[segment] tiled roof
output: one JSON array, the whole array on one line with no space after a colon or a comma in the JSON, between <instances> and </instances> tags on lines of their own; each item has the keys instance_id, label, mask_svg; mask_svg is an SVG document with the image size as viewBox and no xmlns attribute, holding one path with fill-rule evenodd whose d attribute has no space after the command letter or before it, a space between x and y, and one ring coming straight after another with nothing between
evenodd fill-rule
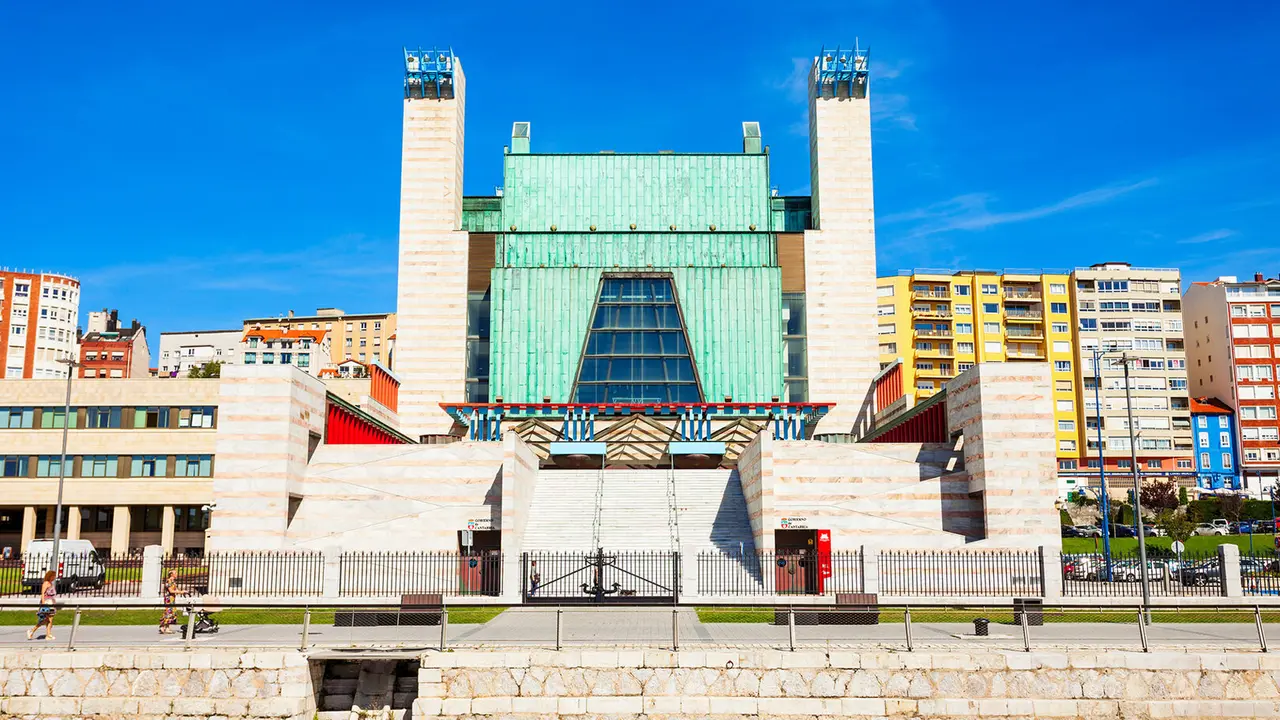
<instances>
[{"instance_id":1,"label":"tiled roof","mask_svg":"<svg viewBox=\"0 0 1280 720\"><path fill-rule=\"evenodd\" d=\"M1204 397L1190 399L1190 408L1193 413L1208 414L1231 414L1233 411L1224 403L1216 398Z\"/></svg>"},{"instance_id":2,"label":"tiled roof","mask_svg":"<svg viewBox=\"0 0 1280 720\"><path fill-rule=\"evenodd\" d=\"M252 337L256 337L265 340L293 340L308 339L321 343L328 332L323 330L299 330L291 329L283 330L271 328L254 328L244 332L242 340L246 340Z\"/></svg>"}]
</instances>

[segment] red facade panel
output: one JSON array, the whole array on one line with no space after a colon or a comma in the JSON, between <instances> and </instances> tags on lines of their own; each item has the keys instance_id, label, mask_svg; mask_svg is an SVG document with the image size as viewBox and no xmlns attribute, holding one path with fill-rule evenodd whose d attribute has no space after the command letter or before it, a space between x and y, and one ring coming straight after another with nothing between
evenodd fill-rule
<instances>
[{"instance_id":1,"label":"red facade panel","mask_svg":"<svg viewBox=\"0 0 1280 720\"><path fill-rule=\"evenodd\" d=\"M334 402L330 401L328 405L325 432L325 443L333 445L370 444L405 444L405 441L393 435L367 419Z\"/></svg>"}]
</instances>

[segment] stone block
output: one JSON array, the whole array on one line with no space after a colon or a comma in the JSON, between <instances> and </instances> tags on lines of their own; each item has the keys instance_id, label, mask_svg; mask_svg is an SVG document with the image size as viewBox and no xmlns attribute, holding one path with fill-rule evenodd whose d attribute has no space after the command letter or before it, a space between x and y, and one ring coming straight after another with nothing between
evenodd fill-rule
<instances>
[{"instance_id":1,"label":"stone block","mask_svg":"<svg viewBox=\"0 0 1280 720\"><path fill-rule=\"evenodd\" d=\"M557 699L557 713L561 715L579 715L587 713L586 698L577 697L569 698L562 697Z\"/></svg>"},{"instance_id":2,"label":"stone block","mask_svg":"<svg viewBox=\"0 0 1280 720\"><path fill-rule=\"evenodd\" d=\"M706 697L686 697L680 698L680 711L685 714L707 714L711 712L710 707L710 698Z\"/></svg>"},{"instance_id":3,"label":"stone block","mask_svg":"<svg viewBox=\"0 0 1280 720\"><path fill-rule=\"evenodd\" d=\"M677 652L678 667L685 668L696 668L705 667L706 663L706 653L698 651L682 651Z\"/></svg>"},{"instance_id":4,"label":"stone block","mask_svg":"<svg viewBox=\"0 0 1280 720\"><path fill-rule=\"evenodd\" d=\"M784 669L819 668L824 668L828 666L827 656L824 652L806 651L797 651L783 654L780 667Z\"/></svg>"},{"instance_id":5,"label":"stone block","mask_svg":"<svg viewBox=\"0 0 1280 720\"><path fill-rule=\"evenodd\" d=\"M643 666L647 668L669 668L678 667L678 657L677 653L669 651L653 650L645 650L643 656Z\"/></svg>"},{"instance_id":6,"label":"stone block","mask_svg":"<svg viewBox=\"0 0 1280 720\"><path fill-rule=\"evenodd\" d=\"M73 665L74 655L69 653L57 652L44 654L39 661L39 667L43 669L70 669Z\"/></svg>"},{"instance_id":7,"label":"stone block","mask_svg":"<svg viewBox=\"0 0 1280 720\"><path fill-rule=\"evenodd\" d=\"M552 715L556 714L558 710L558 702L556 698L550 697L516 697L511 699L511 711L515 713L547 714ZM479 712L474 710L473 702L473 712Z\"/></svg>"},{"instance_id":8,"label":"stone block","mask_svg":"<svg viewBox=\"0 0 1280 720\"><path fill-rule=\"evenodd\" d=\"M79 669L95 668L102 667L105 663L106 654L97 652L88 652L82 653L78 652L72 655L72 663L71 667Z\"/></svg>"},{"instance_id":9,"label":"stone block","mask_svg":"<svg viewBox=\"0 0 1280 720\"><path fill-rule=\"evenodd\" d=\"M138 714L139 700L132 698L84 698L81 702L81 708L80 712L86 715L99 715L132 716Z\"/></svg>"},{"instance_id":10,"label":"stone block","mask_svg":"<svg viewBox=\"0 0 1280 720\"><path fill-rule=\"evenodd\" d=\"M595 668L615 668L619 667L618 661L619 657L617 651L594 651L584 650L581 654L581 666Z\"/></svg>"},{"instance_id":11,"label":"stone block","mask_svg":"<svg viewBox=\"0 0 1280 720\"><path fill-rule=\"evenodd\" d=\"M414 718L420 718L440 715L442 709L443 701L438 698L417 698L412 705L412 713Z\"/></svg>"},{"instance_id":12,"label":"stone block","mask_svg":"<svg viewBox=\"0 0 1280 720\"><path fill-rule=\"evenodd\" d=\"M753 716L757 714L758 708L758 699L751 697L709 697L710 712L715 715L728 715Z\"/></svg>"},{"instance_id":13,"label":"stone block","mask_svg":"<svg viewBox=\"0 0 1280 720\"><path fill-rule=\"evenodd\" d=\"M643 712L643 699L639 696L618 696L614 697L586 697L586 712L592 714L639 714Z\"/></svg>"},{"instance_id":14,"label":"stone block","mask_svg":"<svg viewBox=\"0 0 1280 720\"><path fill-rule=\"evenodd\" d=\"M861 667L861 657L859 653L848 651L832 651L829 655L829 662L831 667L841 669L856 669Z\"/></svg>"},{"instance_id":15,"label":"stone block","mask_svg":"<svg viewBox=\"0 0 1280 720\"><path fill-rule=\"evenodd\" d=\"M420 668L418 672L418 678L419 682L434 683L438 683L443 681L443 674L441 670L436 668Z\"/></svg>"},{"instance_id":16,"label":"stone block","mask_svg":"<svg viewBox=\"0 0 1280 720\"><path fill-rule=\"evenodd\" d=\"M443 700L441 712L442 715L465 715L471 713L471 700L468 698L447 698Z\"/></svg>"},{"instance_id":17,"label":"stone block","mask_svg":"<svg viewBox=\"0 0 1280 720\"><path fill-rule=\"evenodd\" d=\"M848 697L840 699L841 710L841 714L848 715L857 715L880 716L885 715L885 701L878 698L859 698Z\"/></svg>"},{"instance_id":18,"label":"stone block","mask_svg":"<svg viewBox=\"0 0 1280 720\"><path fill-rule=\"evenodd\" d=\"M211 700L214 712L220 715L233 716L245 715L248 711L250 701L245 699L233 698L219 698ZM350 702L343 709L350 710Z\"/></svg>"},{"instance_id":19,"label":"stone block","mask_svg":"<svg viewBox=\"0 0 1280 720\"><path fill-rule=\"evenodd\" d=\"M447 686L444 682L432 683L427 683L419 682L418 694L422 697L445 697L447 694Z\"/></svg>"},{"instance_id":20,"label":"stone block","mask_svg":"<svg viewBox=\"0 0 1280 720\"><path fill-rule=\"evenodd\" d=\"M1034 708L1035 717L1079 717L1079 709L1076 701L1069 699L1035 699L1033 702Z\"/></svg>"},{"instance_id":21,"label":"stone block","mask_svg":"<svg viewBox=\"0 0 1280 720\"><path fill-rule=\"evenodd\" d=\"M7 712L14 716L38 716L41 712L40 702L43 698L27 697L14 697L8 699L8 707Z\"/></svg>"},{"instance_id":22,"label":"stone block","mask_svg":"<svg viewBox=\"0 0 1280 720\"><path fill-rule=\"evenodd\" d=\"M471 712L476 715L509 713L513 711L513 698L509 697L478 697L471 700Z\"/></svg>"},{"instance_id":23,"label":"stone block","mask_svg":"<svg viewBox=\"0 0 1280 720\"><path fill-rule=\"evenodd\" d=\"M504 653L504 667L509 668L526 668L530 667L530 653L526 651L510 651Z\"/></svg>"},{"instance_id":24,"label":"stone block","mask_svg":"<svg viewBox=\"0 0 1280 720\"><path fill-rule=\"evenodd\" d=\"M650 715L673 715L681 712L681 698L677 696L666 697L662 696L643 696L643 703L644 713Z\"/></svg>"},{"instance_id":25,"label":"stone block","mask_svg":"<svg viewBox=\"0 0 1280 720\"><path fill-rule=\"evenodd\" d=\"M173 699L172 712L179 715L198 716L203 716L212 714L214 700L207 698L180 698Z\"/></svg>"},{"instance_id":26,"label":"stone block","mask_svg":"<svg viewBox=\"0 0 1280 720\"><path fill-rule=\"evenodd\" d=\"M197 653L190 656L189 665L190 669L212 669L212 656L206 653Z\"/></svg>"},{"instance_id":27,"label":"stone block","mask_svg":"<svg viewBox=\"0 0 1280 720\"><path fill-rule=\"evenodd\" d=\"M190 666L190 656L183 653L171 653L152 657L152 668L177 669L188 669ZM160 664L155 664L158 659Z\"/></svg>"}]
</instances>

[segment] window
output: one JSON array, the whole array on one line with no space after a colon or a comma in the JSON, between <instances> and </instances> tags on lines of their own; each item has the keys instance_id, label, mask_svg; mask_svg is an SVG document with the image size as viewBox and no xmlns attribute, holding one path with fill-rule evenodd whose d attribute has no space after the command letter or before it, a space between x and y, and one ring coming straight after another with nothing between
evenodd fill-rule
<instances>
[{"instance_id":1,"label":"window","mask_svg":"<svg viewBox=\"0 0 1280 720\"><path fill-rule=\"evenodd\" d=\"M1073 389L1072 380L1055 380L1055 390L1061 392L1072 392Z\"/></svg>"},{"instance_id":2,"label":"window","mask_svg":"<svg viewBox=\"0 0 1280 720\"><path fill-rule=\"evenodd\" d=\"M121 422L122 408L118 407L89 407L86 411L86 427L91 428L110 428L117 429L121 427Z\"/></svg>"},{"instance_id":3,"label":"window","mask_svg":"<svg viewBox=\"0 0 1280 720\"><path fill-rule=\"evenodd\" d=\"M1073 400L1064 399L1056 400L1056 410L1063 412L1072 412L1074 409L1074 405Z\"/></svg>"},{"instance_id":4,"label":"window","mask_svg":"<svg viewBox=\"0 0 1280 720\"><path fill-rule=\"evenodd\" d=\"M1080 329L1083 330L1090 331L1097 330L1098 328L1097 320L1092 318L1080 318Z\"/></svg>"},{"instance_id":5,"label":"window","mask_svg":"<svg viewBox=\"0 0 1280 720\"><path fill-rule=\"evenodd\" d=\"M1112 332L1131 331L1132 327L1131 321L1127 320L1103 320L1100 324L1100 329L1104 332Z\"/></svg>"},{"instance_id":6,"label":"window","mask_svg":"<svg viewBox=\"0 0 1280 720\"><path fill-rule=\"evenodd\" d=\"M1203 428L1207 428L1207 417L1203 416L1199 416L1197 419L1197 423L1198 427Z\"/></svg>"},{"instance_id":7,"label":"window","mask_svg":"<svg viewBox=\"0 0 1280 720\"><path fill-rule=\"evenodd\" d=\"M180 455L175 458L175 477L211 477L212 455Z\"/></svg>"},{"instance_id":8,"label":"window","mask_svg":"<svg viewBox=\"0 0 1280 720\"><path fill-rule=\"evenodd\" d=\"M1210 453L1206 452L1199 453L1200 467L1203 469L1207 469L1211 467Z\"/></svg>"},{"instance_id":9,"label":"window","mask_svg":"<svg viewBox=\"0 0 1280 720\"><path fill-rule=\"evenodd\" d=\"M1087 464L1088 468L1093 469L1098 469L1100 466L1100 461L1097 459L1088 459Z\"/></svg>"},{"instance_id":10,"label":"window","mask_svg":"<svg viewBox=\"0 0 1280 720\"><path fill-rule=\"evenodd\" d=\"M894 305L888 304L890 305L877 305L877 314L880 316L892 316L896 313Z\"/></svg>"},{"instance_id":11,"label":"window","mask_svg":"<svg viewBox=\"0 0 1280 720\"><path fill-rule=\"evenodd\" d=\"M1059 420L1057 424L1058 424L1058 431L1075 431L1075 420Z\"/></svg>"},{"instance_id":12,"label":"window","mask_svg":"<svg viewBox=\"0 0 1280 720\"><path fill-rule=\"evenodd\" d=\"M991 314L999 312L999 303L983 303L983 312Z\"/></svg>"},{"instance_id":13,"label":"window","mask_svg":"<svg viewBox=\"0 0 1280 720\"><path fill-rule=\"evenodd\" d=\"M955 333L959 335L967 335L973 333L973 327L972 323L956 323L955 328Z\"/></svg>"},{"instance_id":14,"label":"window","mask_svg":"<svg viewBox=\"0 0 1280 720\"><path fill-rule=\"evenodd\" d=\"M984 352L992 354L1000 354L1002 351L1002 347L1000 341L988 341L984 343Z\"/></svg>"},{"instance_id":15,"label":"window","mask_svg":"<svg viewBox=\"0 0 1280 720\"><path fill-rule=\"evenodd\" d=\"M1274 399L1274 392L1275 390L1273 386L1242 386L1238 388L1239 398L1243 400L1247 399L1258 400Z\"/></svg>"},{"instance_id":16,"label":"window","mask_svg":"<svg viewBox=\"0 0 1280 720\"><path fill-rule=\"evenodd\" d=\"M1068 333L1070 330L1069 324L1061 322L1053 322L1051 325L1051 332L1056 333Z\"/></svg>"},{"instance_id":17,"label":"window","mask_svg":"<svg viewBox=\"0 0 1280 720\"><path fill-rule=\"evenodd\" d=\"M990 322L983 323L984 333L989 334L1000 334L1001 330L1001 325L998 323Z\"/></svg>"},{"instance_id":18,"label":"window","mask_svg":"<svg viewBox=\"0 0 1280 720\"><path fill-rule=\"evenodd\" d=\"M363 321L359 323L360 329L362 331L367 331L368 327L368 323L364 321Z\"/></svg>"},{"instance_id":19,"label":"window","mask_svg":"<svg viewBox=\"0 0 1280 720\"><path fill-rule=\"evenodd\" d=\"M896 326L892 324L880 324L877 329L879 335L895 334L896 330Z\"/></svg>"},{"instance_id":20,"label":"window","mask_svg":"<svg viewBox=\"0 0 1280 720\"><path fill-rule=\"evenodd\" d=\"M1272 406L1241 406L1241 419L1252 420L1257 420L1276 419L1277 415L1276 407Z\"/></svg>"},{"instance_id":21,"label":"window","mask_svg":"<svg viewBox=\"0 0 1280 720\"><path fill-rule=\"evenodd\" d=\"M264 352L262 355L262 364L266 365L275 364L275 354L273 353Z\"/></svg>"},{"instance_id":22,"label":"window","mask_svg":"<svg viewBox=\"0 0 1280 720\"><path fill-rule=\"evenodd\" d=\"M877 286L877 297L890 297L894 296L894 286L890 285L885 286Z\"/></svg>"},{"instance_id":23,"label":"window","mask_svg":"<svg viewBox=\"0 0 1280 720\"><path fill-rule=\"evenodd\" d=\"M1192 469L1192 462L1187 459L1178 459L1176 462L1176 467L1179 469Z\"/></svg>"},{"instance_id":24,"label":"window","mask_svg":"<svg viewBox=\"0 0 1280 720\"><path fill-rule=\"evenodd\" d=\"M604 277L575 386L575 402L700 402L703 396L698 386L671 278ZM787 376L805 376L804 353L788 351Z\"/></svg>"},{"instance_id":25,"label":"window","mask_svg":"<svg viewBox=\"0 0 1280 720\"><path fill-rule=\"evenodd\" d=\"M1267 325L1233 325L1232 330L1233 337L1238 338L1269 338Z\"/></svg>"},{"instance_id":26,"label":"window","mask_svg":"<svg viewBox=\"0 0 1280 720\"><path fill-rule=\"evenodd\" d=\"M995 284L981 284L981 293L984 295L997 295L999 291L998 290L998 286Z\"/></svg>"},{"instance_id":27,"label":"window","mask_svg":"<svg viewBox=\"0 0 1280 720\"><path fill-rule=\"evenodd\" d=\"M34 417L34 408L4 407L0 407L0 428L15 429L21 429L32 428Z\"/></svg>"},{"instance_id":28,"label":"window","mask_svg":"<svg viewBox=\"0 0 1280 720\"><path fill-rule=\"evenodd\" d=\"M960 296L970 296L970 287L966 285L959 285L954 287L954 294Z\"/></svg>"},{"instance_id":29,"label":"window","mask_svg":"<svg viewBox=\"0 0 1280 720\"><path fill-rule=\"evenodd\" d=\"M244 355L244 364L248 365L252 365L257 363L257 353L246 352Z\"/></svg>"},{"instance_id":30,"label":"window","mask_svg":"<svg viewBox=\"0 0 1280 720\"><path fill-rule=\"evenodd\" d=\"M250 337L248 340L248 348L257 348L259 344L259 337Z\"/></svg>"},{"instance_id":31,"label":"window","mask_svg":"<svg viewBox=\"0 0 1280 720\"><path fill-rule=\"evenodd\" d=\"M1071 352L1071 346L1069 341L1054 341L1052 346L1054 352L1065 353Z\"/></svg>"},{"instance_id":32,"label":"window","mask_svg":"<svg viewBox=\"0 0 1280 720\"><path fill-rule=\"evenodd\" d=\"M297 366L304 368L309 367L310 363L310 353L301 353L298 355Z\"/></svg>"},{"instance_id":33,"label":"window","mask_svg":"<svg viewBox=\"0 0 1280 720\"><path fill-rule=\"evenodd\" d=\"M1231 453L1222 453L1222 468L1228 470L1233 469L1233 461Z\"/></svg>"},{"instance_id":34,"label":"window","mask_svg":"<svg viewBox=\"0 0 1280 720\"><path fill-rule=\"evenodd\" d=\"M132 465L130 475L132 477L162 477L166 476L167 457L163 456L134 456L132 459Z\"/></svg>"},{"instance_id":35,"label":"window","mask_svg":"<svg viewBox=\"0 0 1280 720\"><path fill-rule=\"evenodd\" d=\"M1269 365L1236 365L1236 372L1237 380L1268 381L1272 379L1272 367Z\"/></svg>"},{"instance_id":36,"label":"window","mask_svg":"<svg viewBox=\"0 0 1280 720\"><path fill-rule=\"evenodd\" d=\"M118 473L118 461L117 456L103 456L82 456L81 461L81 477L116 477Z\"/></svg>"},{"instance_id":37,"label":"window","mask_svg":"<svg viewBox=\"0 0 1280 720\"><path fill-rule=\"evenodd\" d=\"M1096 289L1098 293L1111 292L1127 292L1129 288L1129 284L1127 280L1098 280L1096 284Z\"/></svg>"},{"instance_id":38,"label":"window","mask_svg":"<svg viewBox=\"0 0 1280 720\"><path fill-rule=\"evenodd\" d=\"M1126 459L1120 459L1117 464L1118 469L1131 469L1132 465L1131 461ZM1127 446L1127 439L1126 444Z\"/></svg>"},{"instance_id":39,"label":"window","mask_svg":"<svg viewBox=\"0 0 1280 720\"><path fill-rule=\"evenodd\" d=\"M283 352L280 355L280 364L286 364L284 365L292 364L293 353Z\"/></svg>"},{"instance_id":40,"label":"window","mask_svg":"<svg viewBox=\"0 0 1280 720\"><path fill-rule=\"evenodd\" d=\"M1275 427L1264 427L1259 429L1260 431L1259 438L1263 441L1273 441L1280 440L1280 431Z\"/></svg>"},{"instance_id":41,"label":"window","mask_svg":"<svg viewBox=\"0 0 1280 720\"><path fill-rule=\"evenodd\" d=\"M178 427L183 428L212 428L214 419L214 407L184 407L178 409L179 416Z\"/></svg>"},{"instance_id":42,"label":"window","mask_svg":"<svg viewBox=\"0 0 1280 720\"><path fill-rule=\"evenodd\" d=\"M135 408L134 423L134 428L165 428L169 427L169 408L143 407Z\"/></svg>"},{"instance_id":43,"label":"window","mask_svg":"<svg viewBox=\"0 0 1280 720\"><path fill-rule=\"evenodd\" d=\"M56 477L60 476L61 460L61 456L39 456L37 459L37 477ZM69 463L73 460L68 456Z\"/></svg>"},{"instance_id":44,"label":"window","mask_svg":"<svg viewBox=\"0 0 1280 720\"><path fill-rule=\"evenodd\" d=\"M955 315L972 315L972 304L956 304L954 307Z\"/></svg>"},{"instance_id":45,"label":"window","mask_svg":"<svg viewBox=\"0 0 1280 720\"><path fill-rule=\"evenodd\" d=\"M1209 433L1198 433L1197 439L1199 447L1205 448L1209 447Z\"/></svg>"},{"instance_id":46,"label":"window","mask_svg":"<svg viewBox=\"0 0 1280 720\"><path fill-rule=\"evenodd\" d=\"M1053 302L1055 303L1051 303L1051 312L1057 314L1066 314L1068 311L1066 303Z\"/></svg>"},{"instance_id":47,"label":"window","mask_svg":"<svg viewBox=\"0 0 1280 720\"><path fill-rule=\"evenodd\" d=\"M921 341L915 344L915 349L918 351L933 351L933 345L931 342Z\"/></svg>"},{"instance_id":48,"label":"window","mask_svg":"<svg viewBox=\"0 0 1280 720\"><path fill-rule=\"evenodd\" d=\"M1077 448L1077 443L1073 440L1059 440L1059 451L1075 451Z\"/></svg>"},{"instance_id":49,"label":"window","mask_svg":"<svg viewBox=\"0 0 1280 720\"><path fill-rule=\"evenodd\" d=\"M0 459L0 477L28 477L28 464L29 460L27 456L5 456Z\"/></svg>"},{"instance_id":50,"label":"window","mask_svg":"<svg viewBox=\"0 0 1280 720\"><path fill-rule=\"evenodd\" d=\"M957 351L961 354L970 354L974 353L974 343L970 342L957 342Z\"/></svg>"},{"instance_id":51,"label":"window","mask_svg":"<svg viewBox=\"0 0 1280 720\"><path fill-rule=\"evenodd\" d=\"M1059 360L1054 362L1054 367L1055 371L1062 372L1071 372L1071 361Z\"/></svg>"},{"instance_id":52,"label":"window","mask_svg":"<svg viewBox=\"0 0 1280 720\"><path fill-rule=\"evenodd\" d=\"M41 422L41 427L46 429L53 428L63 428L66 419L65 408L61 407L55 408L45 408L42 413ZM71 408L70 423L70 428L75 428L78 413L76 408Z\"/></svg>"},{"instance_id":53,"label":"window","mask_svg":"<svg viewBox=\"0 0 1280 720\"><path fill-rule=\"evenodd\" d=\"M1059 295L1066 294L1066 285L1062 283L1050 283L1050 294Z\"/></svg>"},{"instance_id":54,"label":"window","mask_svg":"<svg viewBox=\"0 0 1280 720\"><path fill-rule=\"evenodd\" d=\"M1230 434L1226 432L1221 432L1219 440L1219 447L1230 447L1231 441Z\"/></svg>"},{"instance_id":55,"label":"window","mask_svg":"<svg viewBox=\"0 0 1280 720\"><path fill-rule=\"evenodd\" d=\"M957 362L957 369L960 373L970 369L975 365L971 362Z\"/></svg>"}]
</instances>

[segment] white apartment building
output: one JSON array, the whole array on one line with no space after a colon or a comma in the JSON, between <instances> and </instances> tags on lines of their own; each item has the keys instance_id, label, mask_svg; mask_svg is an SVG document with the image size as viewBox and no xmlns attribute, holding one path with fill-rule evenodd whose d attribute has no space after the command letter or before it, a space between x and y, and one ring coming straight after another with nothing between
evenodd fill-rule
<instances>
[{"instance_id":1,"label":"white apartment building","mask_svg":"<svg viewBox=\"0 0 1280 720\"><path fill-rule=\"evenodd\" d=\"M169 332L160 333L160 355L157 367L159 377L186 377L191 368L217 361L226 364L240 364L243 329Z\"/></svg>"},{"instance_id":2,"label":"white apartment building","mask_svg":"<svg viewBox=\"0 0 1280 720\"><path fill-rule=\"evenodd\" d=\"M0 361L0 378L66 378L69 366L59 361L77 358L77 329L80 286L77 280L64 275L24 272L0 269Z\"/></svg>"}]
</instances>

